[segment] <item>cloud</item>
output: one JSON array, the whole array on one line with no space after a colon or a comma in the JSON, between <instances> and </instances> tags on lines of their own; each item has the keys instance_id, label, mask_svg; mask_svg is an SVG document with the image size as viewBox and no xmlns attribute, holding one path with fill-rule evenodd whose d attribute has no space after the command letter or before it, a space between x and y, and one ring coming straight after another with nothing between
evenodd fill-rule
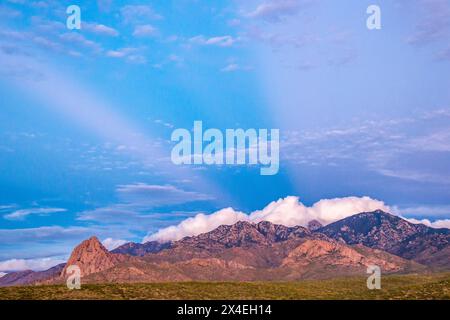
<instances>
[{"instance_id":1,"label":"cloud","mask_svg":"<svg viewBox=\"0 0 450 320\"><path fill-rule=\"evenodd\" d=\"M405 218L408 221L415 224L423 224L429 227L436 228L445 228L450 229L450 219L439 220L433 221L433 222L428 219L419 219L409 218L411 219Z\"/></svg>"},{"instance_id":2,"label":"cloud","mask_svg":"<svg viewBox=\"0 0 450 320\"><path fill-rule=\"evenodd\" d=\"M111 8L112 2L112 0L97 0L97 6L98 6L100 11L103 12L109 12Z\"/></svg>"},{"instance_id":3,"label":"cloud","mask_svg":"<svg viewBox=\"0 0 450 320\"><path fill-rule=\"evenodd\" d=\"M153 218L151 215L143 215L122 205L114 205L116 206L98 208L93 210L84 211L78 214L77 220L82 221L95 221L100 222L104 224L109 224L132 225L134 229L139 229L142 227L151 225Z\"/></svg>"},{"instance_id":4,"label":"cloud","mask_svg":"<svg viewBox=\"0 0 450 320\"><path fill-rule=\"evenodd\" d=\"M64 242L77 242L93 235L96 235L103 238L112 237L112 235L123 238L129 238L133 235L127 230L122 227L102 226L92 226L88 227L74 226L69 227L53 226L44 226L42 227L15 229L0 229L0 245L15 245L19 243L23 244L28 243L33 244L42 243L47 245L50 243L60 244Z\"/></svg>"},{"instance_id":5,"label":"cloud","mask_svg":"<svg viewBox=\"0 0 450 320\"><path fill-rule=\"evenodd\" d=\"M223 36L219 36L208 38L202 35L198 35L189 39L189 42L195 44L201 45L225 47L229 47L236 43L239 40L236 38L231 37L233 36L227 35Z\"/></svg>"},{"instance_id":6,"label":"cloud","mask_svg":"<svg viewBox=\"0 0 450 320\"><path fill-rule=\"evenodd\" d=\"M143 242L152 240L163 241L178 240L186 236L192 236L211 231L221 225L226 224L230 225L240 221L247 221L254 222L269 221L276 224L281 224L287 226L306 226L312 220L316 220L325 225L352 215L363 212L370 212L378 209L390 211L389 207L385 205L382 201L372 199L368 197L351 197L321 200L309 208L300 202L298 197L291 196L271 203L261 210L255 211L249 214L242 213L229 208L218 211L210 215L199 214L194 217L186 219L176 226L171 226L160 230L156 233L145 237Z\"/></svg>"},{"instance_id":7,"label":"cloud","mask_svg":"<svg viewBox=\"0 0 450 320\"><path fill-rule=\"evenodd\" d=\"M27 216L32 215L40 215L40 216L53 213L64 212L68 210L61 208L31 208L29 209L25 209L17 210L9 214L5 215L4 216L5 219L10 220L22 220L26 218Z\"/></svg>"},{"instance_id":8,"label":"cloud","mask_svg":"<svg viewBox=\"0 0 450 320\"><path fill-rule=\"evenodd\" d=\"M392 207L392 211L397 214L406 216L407 217L446 217L450 216L450 207L448 204L443 206L426 206L408 207L402 208L396 207Z\"/></svg>"},{"instance_id":9,"label":"cloud","mask_svg":"<svg viewBox=\"0 0 450 320\"><path fill-rule=\"evenodd\" d=\"M117 239L107 238L103 240L102 243L109 251L113 250L118 247L128 242L125 240Z\"/></svg>"},{"instance_id":10,"label":"cloud","mask_svg":"<svg viewBox=\"0 0 450 320\"><path fill-rule=\"evenodd\" d=\"M127 5L122 7L120 11L123 19L125 23L135 24L150 20L158 20L164 18L155 12L151 6L147 5Z\"/></svg>"},{"instance_id":11,"label":"cloud","mask_svg":"<svg viewBox=\"0 0 450 320\"><path fill-rule=\"evenodd\" d=\"M220 70L223 72L233 72L239 70L239 65L235 63L230 63L232 64L229 64Z\"/></svg>"},{"instance_id":12,"label":"cloud","mask_svg":"<svg viewBox=\"0 0 450 320\"><path fill-rule=\"evenodd\" d=\"M249 217L245 214L241 212L237 212L231 208L226 208L209 215L199 214L194 217L186 219L177 225L168 227L160 230L156 233L148 236L143 239L143 242L152 241L156 240L162 242L181 239L186 236L196 235L210 231L222 225L231 225L239 221L246 221Z\"/></svg>"},{"instance_id":13,"label":"cloud","mask_svg":"<svg viewBox=\"0 0 450 320\"><path fill-rule=\"evenodd\" d=\"M280 153L281 159L293 165L312 166L348 166L349 161L367 170L370 174L374 173L397 180L414 181L418 183L450 184L450 172L447 164L450 147L450 128L448 119L450 115L449 108L430 109L426 111L413 113L400 118L387 118L380 116L367 119L350 121L345 126L335 125L331 127L308 131L286 131L282 139ZM433 166L428 165L429 161L433 162ZM410 160L405 162L405 157Z\"/></svg>"},{"instance_id":14,"label":"cloud","mask_svg":"<svg viewBox=\"0 0 450 320\"><path fill-rule=\"evenodd\" d=\"M229 63L229 64L225 66L225 67L221 69L221 72L227 72L225 73L240 71L248 71L252 69L251 67L246 66L242 66L236 63Z\"/></svg>"},{"instance_id":15,"label":"cloud","mask_svg":"<svg viewBox=\"0 0 450 320\"><path fill-rule=\"evenodd\" d=\"M103 50L102 46L98 43L91 40L89 40L82 35L82 34L74 32L69 32L71 33L65 33L60 36L60 38L64 41L73 45L75 44L81 47L86 48L91 50L95 53L99 53L103 52Z\"/></svg>"},{"instance_id":16,"label":"cloud","mask_svg":"<svg viewBox=\"0 0 450 320\"><path fill-rule=\"evenodd\" d=\"M111 27L106 26L102 24L84 22L82 24L82 30L86 30L95 34L100 35L115 37L119 36L119 32L115 29Z\"/></svg>"},{"instance_id":17,"label":"cloud","mask_svg":"<svg viewBox=\"0 0 450 320\"><path fill-rule=\"evenodd\" d=\"M8 210L13 208L16 206L14 205L0 205L0 211Z\"/></svg>"},{"instance_id":18,"label":"cloud","mask_svg":"<svg viewBox=\"0 0 450 320\"><path fill-rule=\"evenodd\" d=\"M157 35L157 29L151 25L147 24L145 25L140 25L135 27L133 34L133 36L138 37L153 37Z\"/></svg>"},{"instance_id":19,"label":"cloud","mask_svg":"<svg viewBox=\"0 0 450 320\"><path fill-rule=\"evenodd\" d=\"M111 58L124 59L129 62L132 63L141 64L145 64L147 61L145 57L145 56L140 53L141 50L137 48L129 47L124 47L126 48L122 48L115 50L111 50L107 51L106 56Z\"/></svg>"},{"instance_id":20,"label":"cloud","mask_svg":"<svg viewBox=\"0 0 450 320\"><path fill-rule=\"evenodd\" d=\"M385 205L382 201L372 199L369 197L352 197L329 199L321 200L310 207L306 206L299 201L298 197L288 197L271 203L262 210L253 212L250 219L257 222L262 221L267 221L288 226L297 226L295 225L307 226L308 222L315 219L325 225L355 214L362 212L370 212L379 209L389 211L389 207Z\"/></svg>"},{"instance_id":21,"label":"cloud","mask_svg":"<svg viewBox=\"0 0 450 320\"><path fill-rule=\"evenodd\" d=\"M0 272L0 278L6 275L8 273Z\"/></svg>"},{"instance_id":22,"label":"cloud","mask_svg":"<svg viewBox=\"0 0 450 320\"><path fill-rule=\"evenodd\" d=\"M20 18L22 15L23 14L19 11L3 5L1 5L0 8L0 18L5 19L13 19Z\"/></svg>"},{"instance_id":23,"label":"cloud","mask_svg":"<svg viewBox=\"0 0 450 320\"><path fill-rule=\"evenodd\" d=\"M77 218L78 221L93 221L103 224L101 225L120 227L125 230L142 231L149 231L149 227L154 230L163 225L168 225L166 220L176 216L184 218L193 214L184 212L162 212L148 211L152 208L183 204L198 201L205 201L214 200L215 198L206 194L190 191L186 191L170 185L151 185L140 183L127 185L119 185L116 190L120 203L105 207L88 210L78 213Z\"/></svg>"},{"instance_id":24,"label":"cloud","mask_svg":"<svg viewBox=\"0 0 450 320\"><path fill-rule=\"evenodd\" d=\"M136 183L138 184L119 185L116 190L121 200L127 203L130 203L136 206L156 207L157 206L181 204L189 202L213 200L212 196L198 192L183 190L171 185L152 185L141 183Z\"/></svg>"},{"instance_id":25,"label":"cloud","mask_svg":"<svg viewBox=\"0 0 450 320\"><path fill-rule=\"evenodd\" d=\"M65 263L64 259L52 257L47 258L33 259L13 259L0 262L0 271L4 271L9 272L29 270L38 271L46 270L61 263Z\"/></svg>"},{"instance_id":26,"label":"cloud","mask_svg":"<svg viewBox=\"0 0 450 320\"><path fill-rule=\"evenodd\" d=\"M409 44L417 46L423 46L437 41L448 40L450 36L450 3L446 0L422 0L418 1L421 20L417 24L415 33L410 36L407 40Z\"/></svg>"},{"instance_id":27,"label":"cloud","mask_svg":"<svg viewBox=\"0 0 450 320\"><path fill-rule=\"evenodd\" d=\"M303 7L312 3L314 1L308 0L272 0L265 2L256 7L256 9L246 14L247 17L261 19L271 22L278 22L288 16L297 14L299 10Z\"/></svg>"},{"instance_id":28,"label":"cloud","mask_svg":"<svg viewBox=\"0 0 450 320\"><path fill-rule=\"evenodd\" d=\"M447 48L443 50L438 53L437 52L436 58L439 60L450 60L450 47L448 48Z\"/></svg>"}]
</instances>

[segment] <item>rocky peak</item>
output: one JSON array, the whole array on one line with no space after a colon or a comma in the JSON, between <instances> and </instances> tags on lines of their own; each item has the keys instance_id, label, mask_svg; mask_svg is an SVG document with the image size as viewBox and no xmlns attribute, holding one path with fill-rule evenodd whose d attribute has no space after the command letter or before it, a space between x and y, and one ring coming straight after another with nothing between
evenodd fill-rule
<instances>
[{"instance_id":1,"label":"rocky peak","mask_svg":"<svg viewBox=\"0 0 450 320\"><path fill-rule=\"evenodd\" d=\"M400 256L409 259L417 259L421 252L428 251L437 252L447 247L450 242L450 230L446 229L434 229L421 224L413 224L397 216L379 210L372 212L366 212L351 216L321 228L316 231L335 239L348 244L360 244L372 248L380 249ZM418 261L424 262L422 258Z\"/></svg>"},{"instance_id":2,"label":"rocky peak","mask_svg":"<svg viewBox=\"0 0 450 320\"><path fill-rule=\"evenodd\" d=\"M74 249L66 265L61 274L64 278L67 268L72 265L76 265L81 268L81 276L86 276L90 274L95 273L111 268L120 261L121 256L109 252L96 237L91 237L80 244Z\"/></svg>"},{"instance_id":3,"label":"rocky peak","mask_svg":"<svg viewBox=\"0 0 450 320\"><path fill-rule=\"evenodd\" d=\"M318 221L316 220L311 220L308 224L307 228L312 231L318 230L319 229L324 226Z\"/></svg>"},{"instance_id":4,"label":"rocky peak","mask_svg":"<svg viewBox=\"0 0 450 320\"><path fill-rule=\"evenodd\" d=\"M255 224L244 221L240 221L232 225L222 225L212 231L192 237L187 237L175 243L174 246L184 246L186 245L201 248L221 248L242 247L254 245L269 245L273 243L284 241L296 237L303 237L311 234L308 229L301 227L287 227L282 225L278 225L265 221Z\"/></svg>"}]
</instances>

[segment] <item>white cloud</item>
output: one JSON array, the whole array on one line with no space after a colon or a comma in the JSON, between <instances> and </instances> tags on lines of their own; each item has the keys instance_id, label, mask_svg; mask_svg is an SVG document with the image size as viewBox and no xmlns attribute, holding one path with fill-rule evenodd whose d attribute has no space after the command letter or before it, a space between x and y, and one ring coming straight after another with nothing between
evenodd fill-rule
<instances>
[{"instance_id":1,"label":"white cloud","mask_svg":"<svg viewBox=\"0 0 450 320\"><path fill-rule=\"evenodd\" d=\"M123 48L115 50L110 50L105 54L109 57L116 58L123 58L137 51L137 48L125 47L127 48Z\"/></svg>"},{"instance_id":2,"label":"white cloud","mask_svg":"<svg viewBox=\"0 0 450 320\"><path fill-rule=\"evenodd\" d=\"M107 238L101 242L109 251L113 250L118 247L128 242L125 240L109 238Z\"/></svg>"},{"instance_id":3,"label":"white cloud","mask_svg":"<svg viewBox=\"0 0 450 320\"><path fill-rule=\"evenodd\" d=\"M389 207L385 205L382 201L372 199L368 197L352 197L321 200L309 208L300 202L298 197L291 196L271 203L263 209L247 214L229 208L218 211L210 215L199 214L194 217L184 220L180 224L159 230L156 234L146 236L143 241L155 240L162 241L178 240L186 236L192 236L211 231L221 225L226 224L230 225L240 221L246 221L255 222L266 221L287 226L307 226L308 222L312 220L317 220L323 224L328 224L352 215L363 212L370 212L378 209L389 211Z\"/></svg>"},{"instance_id":4,"label":"white cloud","mask_svg":"<svg viewBox=\"0 0 450 320\"><path fill-rule=\"evenodd\" d=\"M133 204L137 206L155 206L179 204L188 202L213 200L214 198L206 194L192 191L186 191L171 185L150 185L142 183L136 183L138 184L123 185L119 185L116 191L121 199L125 202Z\"/></svg>"},{"instance_id":5,"label":"white cloud","mask_svg":"<svg viewBox=\"0 0 450 320\"><path fill-rule=\"evenodd\" d=\"M231 72L239 70L239 65L235 63L230 63L232 64L229 64L220 70L223 72Z\"/></svg>"},{"instance_id":6,"label":"white cloud","mask_svg":"<svg viewBox=\"0 0 450 320\"><path fill-rule=\"evenodd\" d=\"M109 58L125 59L129 62L139 64L145 64L147 61L144 55L140 52L141 50L137 48L129 47L126 47L115 50L110 50L106 52L106 56L111 57Z\"/></svg>"},{"instance_id":7,"label":"white cloud","mask_svg":"<svg viewBox=\"0 0 450 320\"><path fill-rule=\"evenodd\" d=\"M162 16L156 13L151 6L147 5L127 5L122 7L120 11L122 16L125 23L139 23L144 21L153 20L157 20L162 19Z\"/></svg>"},{"instance_id":8,"label":"white cloud","mask_svg":"<svg viewBox=\"0 0 450 320\"><path fill-rule=\"evenodd\" d=\"M294 15L298 12L301 7L313 2L310 0L271 0L261 4L253 11L247 14L248 17L261 19L272 22L277 22L281 20L285 17L290 15Z\"/></svg>"},{"instance_id":9,"label":"white cloud","mask_svg":"<svg viewBox=\"0 0 450 320\"><path fill-rule=\"evenodd\" d=\"M6 275L8 273L0 272L0 278Z\"/></svg>"},{"instance_id":10,"label":"white cloud","mask_svg":"<svg viewBox=\"0 0 450 320\"><path fill-rule=\"evenodd\" d=\"M352 215L363 212L370 212L379 209L389 211L389 207L385 205L382 201L372 199L368 197L352 197L329 199L321 200L310 207L306 206L299 201L298 197L288 197L271 203L262 210L251 213L251 220L256 222L267 221L288 226L297 226L295 225L307 226L308 222L315 219L323 224L328 224Z\"/></svg>"},{"instance_id":11,"label":"white cloud","mask_svg":"<svg viewBox=\"0 0 450 320\"><path fill-rule=\"evenodd\" d=\"M65 260L58 258L48 257L50 258L30 259L13 259L0 262L0 271L7 271L7 272L28 270L39 271L46 270L61 263L65 263Z\"/></svg>"},{"instance_id":12,"label":"white cloud","mask_svg":"<svg viewBox=\"0 0 450 320\"><path fill-rule=\"evenodd\" d=\"M151 25L147 24L145 25L140 25L135 27L133 34L133 36L138 37L154 37L157 33L157 29Z\"/></svg>"},{"instance_id":13,"label":"white cloud","mask_svg":"<svg viewBox=\"0 0 450 320\"><path fill-rule=\"evenodd\" d=\"M240 66L239 64L235 63L231 62L233 63L230 63L223 68L222 67L221 72L227 72L244 71L248 71L252 69L251 67L245 66Z\"/></svg>"},{"instance_id":14,"label":"white cloud","mask_svg":"<svg viewBox=\"0 0 450 320\"><path fill-rule=\"evenodd\" d=\"M115 29L111 27L106 26L102 24L83 22L82 26L82 30L86 30L95 34L108 36L115 37L119 35L119 32Z\"/></svg>"},{"instance_id":15,"label":"white cloud","mask_svg":"<svg viewBox=\"0 0 450 320\"><path fill-rule=\"evenodd\" d=\"M409 218L426 217L450 217L450 205L443 205L441 206L428 206L406 207L398 207L396 206L392 207L392 212L399 215L405 216Z\"/></svg>"},{"instance_id":16,"label":"white cloud","mask_svg":"<svg viewBox=\"0 0 450 320\"><path fill-rule=\"evenodd\" d=\"M433 221L433 222L428 219L418 219L410 218L412 219L404 218L408 221L415 224L423 224L429 227L436 228L446 228L450 229L450 219L439 220Z\"/></svg>"},{"instance_id":17,"label":"white cloud","mask_svg":"<svg viewBox=\"0 0 450 320\"><path fill-rule=\"evenodd\" d=\"M27 216L32 215L44 215L52 213L64 212L68 210L61 208L31 208L29 209L24 209L18 210L6 215L4 215L4 218L8 220L22 220L26 218Z\"/></svg>"},{"instance_id":18,"label":"white cloud","mask_svg":"<svg viewBox=\"0 0 450 320\"><path fill-rule=\"evenodd\" d=\"M103 52L103 50L102 46L98 43L94 41L88 39L81 34L79 33L65 33L61 35L60 34L60 39L70 44L70 45L74 45L75 44L81 47L87 48L91 50L93 51L91 52L98 53Z\"/></svg>"},{"instance_id":19,"label":"white cloud","mask_svg":"<svg viewBox=\"0 0 450 320\"><path fill-rule=\"evenodd\" d=\"M229 47L236 43L239 40L229 35L206 38L206 37L202 35L198 35L189 39L190 42L194 44L203 45L208 45L224 47Z\"/></svg>"},{"instance_id":20,"label":"white cloud","mask_svg":"<svg viewBox=\"0 0 450 320\"><path fill-rule=\"evenodd\" d=\"M186 236L196 235L210 231L222 225L231 225L239 221L250 219L245 213L238 212L231 208L226 208L209 215L199 214L194 217L186 219L176 226L172 226L159 230L156 234L145 237L143 242L157 240L162 242L181 239Z\"/></svg>"}]
</instances>

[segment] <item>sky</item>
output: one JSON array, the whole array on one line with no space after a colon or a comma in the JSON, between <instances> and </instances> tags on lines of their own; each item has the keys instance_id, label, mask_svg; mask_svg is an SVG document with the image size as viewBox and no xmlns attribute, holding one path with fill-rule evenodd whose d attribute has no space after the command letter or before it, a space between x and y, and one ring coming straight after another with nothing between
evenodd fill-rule
<instances>
[{"instance_id":1,"label":"sky","mask_svg":"<svg viewBox=\"0 0 450 320\"><path fill-rule=\"evenodd\" d=\"M359 212L381 209L433 227L450 227L450 0L292 0L204 1L200 0L134 1L102 0L95 1L3 0L0 9L0 273L27 269L42 270L65 261L75 245L94 234L110 249L128 241L171 240L212 230L216 226L243 220L255 222L265 220L288 225L306 225L312 218L326 224ZM258 165L174 165L171 160L171 133L178 128L192 129L198 119L205 128L230 129L280 129L280 169L276 175L262 176ZM68 30L66 8L77 4L81 10L81 30ZM381 29L369 30L366 25L368 6L375 4L381 9Z\"/></svg>"}]
</instances>

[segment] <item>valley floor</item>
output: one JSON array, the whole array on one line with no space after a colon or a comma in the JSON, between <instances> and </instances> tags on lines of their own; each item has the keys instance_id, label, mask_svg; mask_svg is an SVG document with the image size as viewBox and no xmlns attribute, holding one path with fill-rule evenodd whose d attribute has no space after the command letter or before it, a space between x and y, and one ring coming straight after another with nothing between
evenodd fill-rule
<instances>
[{"instance_id":1,"label":"valley floor","mask_svg":"<svg viewBox=\"0 0 450 320\"><path fill-rule=\"evenodd\" d=\"M32 286L0 288L0 300L13 299L39 300L48 299L60 300L83 299L175 299L183 299L187 300L198 299L219 299L226 300L230 299L289 300L314 299L392 299L396 300L409 299L450 299L450 272L430 275L406 275L386 276L382 278L382 290L368 290L366 286L366 278L356 278L291 282L265 282L243 283L232 282L226 283L202 282L167 283L127 284L86 284L79 290L69 290L64 286Z\"/></svg>"}]
</instances>

